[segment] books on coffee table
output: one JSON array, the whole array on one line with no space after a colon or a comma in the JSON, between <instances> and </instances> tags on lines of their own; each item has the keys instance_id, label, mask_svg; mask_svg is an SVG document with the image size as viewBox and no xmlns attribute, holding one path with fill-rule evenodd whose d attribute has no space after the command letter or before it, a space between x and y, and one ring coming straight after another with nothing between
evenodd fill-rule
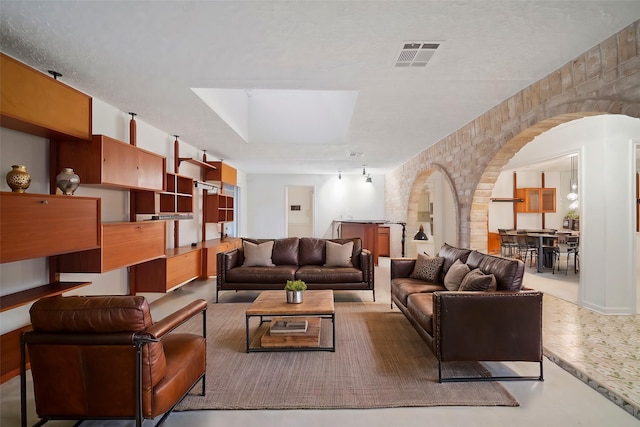
<instances>
[{"instance_id":1,"label":"books on coffee table","mask_svg":"<svg viewBox=\"0 0 640 427\"><path fill-rule=\"evenodd\" d=\"M290 319L275 319L271 321L270 330L270 334L303 334L307 332L308 326L308 320Z\"/></svg>"}]
</instances>

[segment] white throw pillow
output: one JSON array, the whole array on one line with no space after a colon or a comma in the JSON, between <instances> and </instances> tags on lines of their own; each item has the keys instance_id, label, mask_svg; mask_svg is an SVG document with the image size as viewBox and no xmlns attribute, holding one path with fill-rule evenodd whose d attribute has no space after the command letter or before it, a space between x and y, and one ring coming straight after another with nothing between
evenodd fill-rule
<instances>
[{"instance_id":1,"label":"white throw pillow","mask_svg":"<svg viewBox=\"0 0 640 427\"><path fill-rule=\"evenodd\" d=\"M343 244L327 241L326 244L326 262L323 266L330 267L353 267L351 260L353 249L353 241Z\"/></svg>"},{"instance_id":2,"label":"white throw pillow","mask_svg":"<svg viewBox=\"0 0 640 427\"><path fill-rule=\"evenodd\" d=\"M444 285L447 290L452 291L457 291L466 275L471 271L467 264L463 263L458 259L451 266L447 272L444 278Z\"/></svg>"},{"instance_id":3,"label":"white throw pillow","mask_svg":"<svg viewBox=\"0 0 640 427\"><path fill-rule=\"evenodd\" d=\"M272 257L272 250L274 245L274 241L270 241L257 244L245 240L243 241L244 257L244 261L243 266L273 266Z\"/></svg>"}]
</instances>

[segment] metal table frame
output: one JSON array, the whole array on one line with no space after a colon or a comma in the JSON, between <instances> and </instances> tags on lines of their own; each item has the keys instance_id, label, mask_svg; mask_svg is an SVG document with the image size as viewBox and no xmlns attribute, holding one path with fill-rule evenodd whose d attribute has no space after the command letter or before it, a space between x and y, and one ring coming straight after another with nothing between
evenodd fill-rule
<instances>
[{"instance_id":1,"label":"metal table frame","mask_svg":"<svg viewBox=\"0 0 640 427\"><path fill-rule=\"evenodd\" d=\"M255 352L293 351L326 351L335 352L336 344L335 311L330 314L316 314L310 313L303 315L297 315L277 314L272 315L250 314L246 314L246 327L245 331L246 337L246 353ZM260 317L260 323L257 329L257 333L259 333L260 327L264 322L269 322L274 318L278 318L285 317L289 318L304 317L314 317L322 319L330 319L332 326L332 341L331 346L322 346L322 345L315 347L308 346L300 347L251 347L250 320L253 317ZM322 331L322 324L320 328Z\"/></svg>"}]
</instances>

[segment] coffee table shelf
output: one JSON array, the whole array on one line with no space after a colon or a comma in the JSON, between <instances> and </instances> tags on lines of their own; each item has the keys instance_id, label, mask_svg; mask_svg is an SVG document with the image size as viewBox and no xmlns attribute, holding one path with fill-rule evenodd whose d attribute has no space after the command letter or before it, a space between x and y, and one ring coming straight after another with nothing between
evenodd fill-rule
<instances>
[{"instance_id":1,"label":"coffee table shelf","mask_svg":"<svg viewBox=\"0 0 640 427\"><path fill-rule=\"evenodd\" d=\"M286 303L285 291L263 291L250 306L246 312L246 353L253 352L278 351L328 351L335 352L335 310L332 290L323 290L305 291L303 303L297 304ZM286 334L270 335L268 325L274 318L296 318L305 319L310 323L306 334ZM322 337L322 329L328 327L330 321L332 330L330 344L326 345ZM259 318L258 326L252 329L250 325L252 318ZM264 323L268 323L265 327Z\"/></svg>"}]
</instances>

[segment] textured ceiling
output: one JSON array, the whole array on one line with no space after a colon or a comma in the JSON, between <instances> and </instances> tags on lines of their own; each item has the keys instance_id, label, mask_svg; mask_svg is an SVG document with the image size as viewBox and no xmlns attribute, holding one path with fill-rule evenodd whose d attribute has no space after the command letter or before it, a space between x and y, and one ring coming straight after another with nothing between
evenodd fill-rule
<instances>
[{"instance_id":1,"label":"textured ceiling","mask_svg":"<svg viewBox=\"0 0 640 427\"><path fill-rule=\"evenodd\" d=\"M371 174L386 173L523 88L545 76L640 17L640 1L545 1L296 1L16 1L0 0L0 49L40 70L54 69L64 74L61 80L120 109L136 112L141 120L219 158L248 173L359 173L364 163ZM332 145L297 143L247 144L190 89L194 88L342 90L359 92L345 144ZM425 68L394 68L403 41L435 41L441 45ZM349 152L365 153L361 158L350 159Z\"/></svg>"}]
</instances>

